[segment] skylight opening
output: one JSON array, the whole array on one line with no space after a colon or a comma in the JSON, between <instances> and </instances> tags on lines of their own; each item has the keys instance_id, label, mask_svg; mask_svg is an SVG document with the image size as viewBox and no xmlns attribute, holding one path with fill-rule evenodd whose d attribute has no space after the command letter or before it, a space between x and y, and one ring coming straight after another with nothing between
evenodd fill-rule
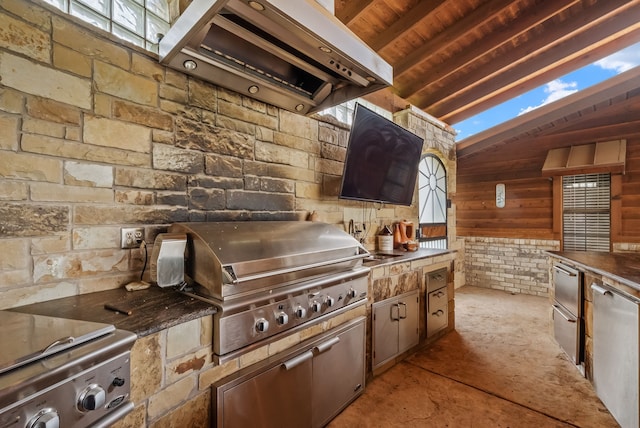
<instances>
[{"instance_id":1,"label":"skylight opening","mask_svg":"<svg viewBox=\"0 0 640 428\"><path fill-rule=\"evenodd\" d=\"M456 124L451 124L457 133L456 138L457 142L526 113L604 81L618 74L640 65L640 42L621 50L607 57L565 75L548 83L474 116Z\"/></svg>"}]
</instances>

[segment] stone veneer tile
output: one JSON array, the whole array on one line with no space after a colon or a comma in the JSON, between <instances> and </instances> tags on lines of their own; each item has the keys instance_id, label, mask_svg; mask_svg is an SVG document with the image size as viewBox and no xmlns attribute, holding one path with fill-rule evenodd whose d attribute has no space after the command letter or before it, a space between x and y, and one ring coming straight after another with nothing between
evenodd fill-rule
<instances>
[{"instance_id":1,"label":"stone veneer tile","mask_svg":"<svg viewBox=\"0 0 640 428\"><path fill-rule=\"evenodd\" d=\"M19 306L76 295L78 294L78 288L76 284L72 282L64 281L55 283L30 286L24 286L7 290L2 292L2 299L0 299L0 309L4 309ZM16 284L14 281L12 284Z\"/></svg>"},{"instance_id":2,"label":"stone veneer tile","mask_svg":"<svg viewBox=\"0 0 640 428\"><path fill-rule=\"evenodd\" d=\"M318 122L305 116L293 113L285 110L281 110L280 115L280 119L279 130L299 137L314 141L318 141Z\"/></svg>"},{"instance_id":3,"label":"stone veneer tile","mask_svg":"<svg viewBox=\"0 0 640 428\"><path fill-rule=\"evenodd\" d=\"M45 63L50 63L51 40L48 33L35 28L30 24L13 18L3 13L0 17L0 47L8 49L15 52Z\"/></svg>"},{"instance_id":4,"label":"stone veneer tile","mask_svg":"<svg viewBox=\"0 0 640 428\"><path fill-rule=\"evenodd\" d=\"M187 400L195 389L196 383L196 379L194 375L180 380L178 382L168 385L160 391L149 398L147 408L147 412L149 419L154 419L166 413L177 406L181 403Z\"/></svg>"},{"instance_id":5,"label":"stone veneer tile","mask_svg":"<svg viewBox=\"0 0 640 428\"><path fill-rule=\"evenodd\" d=\"M211 424L211 407L211 391L208 390L177 408L166 415L153 422L148 426L151 428L207 428L211 426L216 426Z\"/></svg>"},{"instance_id":6,"label":"stone veneer tile","mask_svg":"<svg viewBox=\"0 0 640 428\"><path fill-rule=\"evenodd\" d=\"M31 94L51 99L82 108L89 109L91 105L91 81L64 73L57 70L40 65L28 60L6 53L0 52L0 73L3 85L12 88Z\"/></svg>"},{"instance_id":7,"label":"stone veneer tile","mask_svg":"<svg viewBox=\"0 0 640 428\"><path fill-rule=\"evenodd\" d=\"M113 117L119 119L152 128L155 130L161 129L167 131L173 131L173 117L169 114L150 107L141 106L136 104L116 99L114 99L112 103L113 109Z\"/></svg>"},{"instance_id":8,"label":"stone veneer tile","mask_svg":"<svg viewBox=\"0 0 640 428\"><path fill-rule=\"evenodd\" d=\"M59 253L71 250L69 235L66 233L63 234L31 238L31 255L39 255L53 253Z\"/></svg>"},{"instance_id":9,"label":"stone veneer tile","mask_svg":"<svg viewBox=\"0 0 640 428\"><path fill-rule=\"evenodd\" d=\"M236 372L239 370L239 366L238 359L234 359L225 363L221 365L210 368L200 372L199 377L199 390L204 390L210 388L211 385L219 380Z\"/></svg>"},{"instance_id":10,"label":"stone veneer tile","mask_svg":"<svg viewBox=\"0 0 640 428\"><path fill-rule=\"evenodd\" d=\"M69 206L43 205L36 205L25 203L0 204L0 218L4 220L0 224L0 238L7 237L20 237L49 235L53 233L67 231L69 220Z\"/></svg>"},{"instance_id":11,"label":"stone veneer tile","mask_svg":"<svg viewBox=\"0 0 640 428\"><path fill-rule=\"evenodd\" d=\"M92 63L90 58L78 52L61 45L55 43L53 51L53 65L57 68L71 72L80 76L90 78L92 71Z\"/></svg>"},{"instance_id":12,"label":"stone veneer tile","mask_svg":"<svg viewBox=\"0 0 640 428\"><path fill-rule=\"evenodd\" d=\"M22 153L7 152L3 152L0 158L0 177L24 179L51 182L60 182L62 178L62 161L45 157Z\"/></svg>"},{"instance_id":13,"label":"stone veneer tile","mask_svg":"<svg viewBox=\"0 0 640 428\"><path fill-rule=\"evenodd\" d=\"M211 364L211 353L210 349L201 349L170 362L165 365L165 383L170 384L176 382L180 379L198 372L206 365Z\"/></svg>"},{"instance_id":14,"label":"stone veneer tile","mask_svg":"<svg viewBox=\"0 0 640 428\"><path fill-rule=\"evenodd\" d=\"M80 125L81 121L81 113L79 109L53 100L37 97L28 97L26 105L28 115L31 117L47 121L65 124Z\"/></svg>"},{"instance_id":15,"label":"stone veneer tile","mask_svg":"<svg viewBox=\"0 0 640 428\"><path fill-rule=\"evenodd\" d=\"M200 347L200 320L196 319L188 322L177 325L168 329L167 333L166 356L170 359L184 354Z\"/></svg>"},{"instance_id":16,"label":"stone veneer tile","mask_svg":"<svg viewBox=\"0 0 640 428\"><path fill-rule=\"evenodd\" d=\"M18 148L18 132L20 124L20 120L19 116L11 115L0 115L0 150L7 150L16 151Z\"/></svg>"},{"instance_id":17,"label":"stone veneer tile","mask_svg":"<svg viewBox=\"0 0 640 428\"><path fill-rule=\"evenodd\" d=\"M222 115L245 121L251 123L273 129L277 129L278 125L278 118L273 116L266 115L262 113L246 108L236 104L220 100L218 102L218 112Z\"/></svg>"},{"instance_id":18,"label":"stone veneer tile","mask_svg":"<svg viewBox=\"0 0 640 428\"><path fill-rule=\"evenodd\" d=\"M84 142L88 144L116 148L144 153L151 153L151 133L150 129L144 126L129 123L121 121L86 115L84 121Z\"/></svg>"},{"instance_id":19,"label":"stone veneer tile","mask_svg":"<svg viewBox=\"0 0 640 428\"><path fill-rule=\"evenodd\" d=\"M200 152L186 150L162 144L154 144L152 152L154 169L182 172L192 174L204 173L204 155Z\"/></svg>"},{"instance_id":20,"label":"stone veneer tile","mask_svg":"<svg viewBox=\"0 0 640 428\"><path fill-rule=\"evenodd\" d=\"M120 227L77 227L73 229L72 237L73 249L92 249L113 248L120 245Z\"/></svg>"},{"instance_id":21,"label":"stone veneer tile","mask_svg":"<svg viewBox=\"0 0 640 428\"><path fill-rule=\"evenodd\" d=\"M163 208L131 205L114 207L108 206L80 205L75 205L73 213L73 222L77 225L97 225L120 224L143 224L147 223L164 224L176 222L183 222L188 220L188 212L183 208Z\"/></svg>"},{"instance_id":22,"label":"stone veneer tile","mask_svg":"<svg viewBox=\"0 0 640 428\"><path fill-rule=\"evenodd\" d=\"M53 202L57 201L64 202L83 202L106 203L112 203L114 200L114 193L112 189L81 186L76 186L62 185L50 183L33 183L31 186L31 199L34 201L46 201Z\"/></svg>"},{"instance_id":23,"label":"stone veneer tile","mask_svg":"<svg viewBox=\"0 0 640 428\"><path fill-rule=\"evenodd\" d=\"M299 332L291 334L284 338L268 345L269 351L268 351L270 356L274 355L299 343L302 341L301 337Z\"/></svg>"},{"instance_id":24,"label":"stone veneer tile","mask_svg":"<svg viewBox=\"0 0 640 428\"><path fill-rule=\"evenodd\" d=\"M266 359L269 355L269 349L268 344L259 348L249 352L242 354L239 358L239 364L240 368L244 368L261 361Z\"/></svg>"},{"instance_id":25,"label":"stone veneer tile","mask_svg":"<svg viewBox=\"0 0 640 428\"><path fill-rule=\"evenodd\" d=\"M149 154L135 152L113 148L103 147L48 137L28 134L22 136L21 146L23 151L28 152L42 154L64 158L102 162L111 164L133 166L149 166L151 162Z\"/></svg>"},{"instance_id":26,"label":"stone veneer tile","mask_svg":"<svg viewBox=\"0 0 640 428\"><path fill-rule=\"evenodd\" d=\"M141 76L135 75L125 70L100 61L94 61L94 82L97 91L105 93L121 98L141 104L149 106L158 106L158 83L150 79Z\"/></svg>"},{"instance_id":27,"label":"stone veneer tile","mask_svg":"<svg viewBox=\"0 0 640 428\"><path fill-rule=\"evenodd\" d=\"M0 240L0 254L3 254L0 258L0 271L24 269L30 266L29 248L30 242L25 239L10 239L8 240Z\"/></svg>"},{"instance_id":28,"label":"stone veneer tile","mask_svg":"<svg viewBox=\"0 0 640 428\"><path fill-rule=\"evenodd\" d=\"M160 332L155 334L137 339L131 351L131 400L135 403L139 403L161 390L162 386L163 371L162 367L163 363L163 359L161 349L161 338L164 332Z\"/></svg>"},{"instance_id":29,"label":"stone veneer tile","mask_svg":"<svg viewBox=\"0 0 640 428\"><path fill-rule=\"evenodd\" d=\"M141 428L147 426L146 421L146 402L141 403L135 403L136 407L128 414L123 418L111 425L110 428Z\"/></svg>"},{"instance_id":30,"label":"stone veneer tile","mask_svg":"<svg viewBox=\"0 0 640 428\"><path fill-rule=\"evenodd\" d=\"M28 185L24 182L18 182L4 181L0 183L0 200L13 201L23 201L28 199Z\"/></svg>"},{"instance_id":31,"label":"stone veneer tile","mask_svg":"<svg viewBox=\"0 0 640 428\"><path fill-rule=\"evenodd\" d=\"M78 52L90 58L101 60L125 69L129 68L130 60L130 54L128 49L105 38L99 37L95 31L73 23L64 18L52 16L53 28L53 40Z\"/></svg>"},{"instance_id":32,"label":"stone veneer tile","mask_svg":"<svg viewBox=\"0 0 640 428\"><path fill-rule=\"evenodd\" d=\"M113 249L98 251L91 251L79 253L51 254L34 257L34 282L39 283L62 279L77 278L90 275L94 275L98 273L123 272L129 270L128 261L129 263L127 251Z\"/></svg>"},{"instance_id":33,"label":"stone veneer tile","mask_svg":"<svg viewBox=\"0 0 640 428\"><path fill-rule=\"evenodd\" d=\"M65 184L78 186L101 187L110 188L113 186L114 178L113 167L109 166L71 161L66 161L64 164L64 180Z\"/></svg>"}]
</instances>

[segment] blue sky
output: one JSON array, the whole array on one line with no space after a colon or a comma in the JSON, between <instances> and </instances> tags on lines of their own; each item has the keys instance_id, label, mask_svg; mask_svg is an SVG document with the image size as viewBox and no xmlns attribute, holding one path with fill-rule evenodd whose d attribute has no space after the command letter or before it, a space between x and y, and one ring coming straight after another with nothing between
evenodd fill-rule
<instances>
[{"instance_id":1,"label":"blue sky","mask_svg":"<svg viewBox=\"0 0 640 428\"><path fill-rule=\"evenodd\" d=\"M539 107L557 100L607 79L632 68L640 64L640 42L592 64L575 71L486 111L475 116L453 125L458 134L455 141L459 141L470 136Z\"/></svg>"}]
</instances>

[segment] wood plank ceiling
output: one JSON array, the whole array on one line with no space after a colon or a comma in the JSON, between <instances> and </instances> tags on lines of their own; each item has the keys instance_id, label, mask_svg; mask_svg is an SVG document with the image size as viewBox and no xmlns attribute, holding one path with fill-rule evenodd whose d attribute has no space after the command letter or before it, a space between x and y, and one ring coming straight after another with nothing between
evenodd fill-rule
<instances>
[{"instance_id":1,"label":"wood plank ceiling","mask_svg":"<svg viewBox=\"0 0 640 428\"><path fill-rule=\"evenodd\" d=\"M640 0L335 0L335 15L394 67L394 86L369 96L372 101L392 110L404 108L409 103L445 122L452 125L591 63L640 40Z\"/></svg>"}]
</instances>

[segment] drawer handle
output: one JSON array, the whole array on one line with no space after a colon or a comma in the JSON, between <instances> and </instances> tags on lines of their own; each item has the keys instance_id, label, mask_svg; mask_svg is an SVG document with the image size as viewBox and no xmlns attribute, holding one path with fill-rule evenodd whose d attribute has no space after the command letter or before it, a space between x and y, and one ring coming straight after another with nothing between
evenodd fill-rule
<instances>
[{"instance_id":1,"label":"drawer handle","mask_svg":"<svg viewBox=\"0 0 640 428\"><path fill-rule=\"evenodd\" d=\"M444 314L443 310L440 309L435 312L431 314L434 316L435 316L439 317L443 315L444 315Z\"/></svg>"},{"instance_id":2,"label":"drawer handle","mask_svg":"<svg viewBox=\"0 0 640 428\"><path fill-rule=\"evenodd\" d=\"M565 320L571 323L576 323L577 321L578 320L569 317L563 309L557 305L553 305L553 306L556 310L556 312L560 314Z\"/></svg>"},{"instance_id":3,"label":"drawer handle","mask_svg":"<svg viewBox=\"0 0 640 428\"><path fill-rule=\"evenodd\" d=\"M406 303L402 302L399 302L398 305L398 313L399 319L406 319L407 317L407 307ZM404 310L403 313L405 314L401 315L400 312L400 306L402 306Z\"/></svg>"},{"instance_id":4,"label":"drawer handle","mask_svg":"<svg viewBox=\"0 0 640 428\"><path fill-rule=\"evenodd\" d=\"M559 272L571 277L576 276L577 276L577 274L566 269L558 265L554 265L554 269L555 269Z\"/></svg>"},{"instance_id":5,"label":"drawer handle","mask_svg":"<svg viewBox=\"0 0 640 428\"><path fill-rule=\"evenodd\" d=\"M594 283L591 284L591 289L596 292L604 296L608 295L613 295L613 293L609 290Z\"/></svg>"},{"instance_id":6,"label":"drawer handle","mask_svg":"<svg viewBox=\"0 0 640 428\"><path fill-rule=\"evenodd\" d=\"M282 363L282 367L287 370L290 370L308 360L312 358L313 358L313 351L309 350L293 358Z\"/></svg>"},{"instance_id":7,"label":"drawer handle","mask_svg":"<svg viewBox=\"0 0 640 428\"><path fill-rule=\"evenodd\" d=\"M339 336L336 336L318 345L313 348L316 353L319 354L328 350L335 345L340 342L340 340Z\"/></svg>"}]
</instances>

